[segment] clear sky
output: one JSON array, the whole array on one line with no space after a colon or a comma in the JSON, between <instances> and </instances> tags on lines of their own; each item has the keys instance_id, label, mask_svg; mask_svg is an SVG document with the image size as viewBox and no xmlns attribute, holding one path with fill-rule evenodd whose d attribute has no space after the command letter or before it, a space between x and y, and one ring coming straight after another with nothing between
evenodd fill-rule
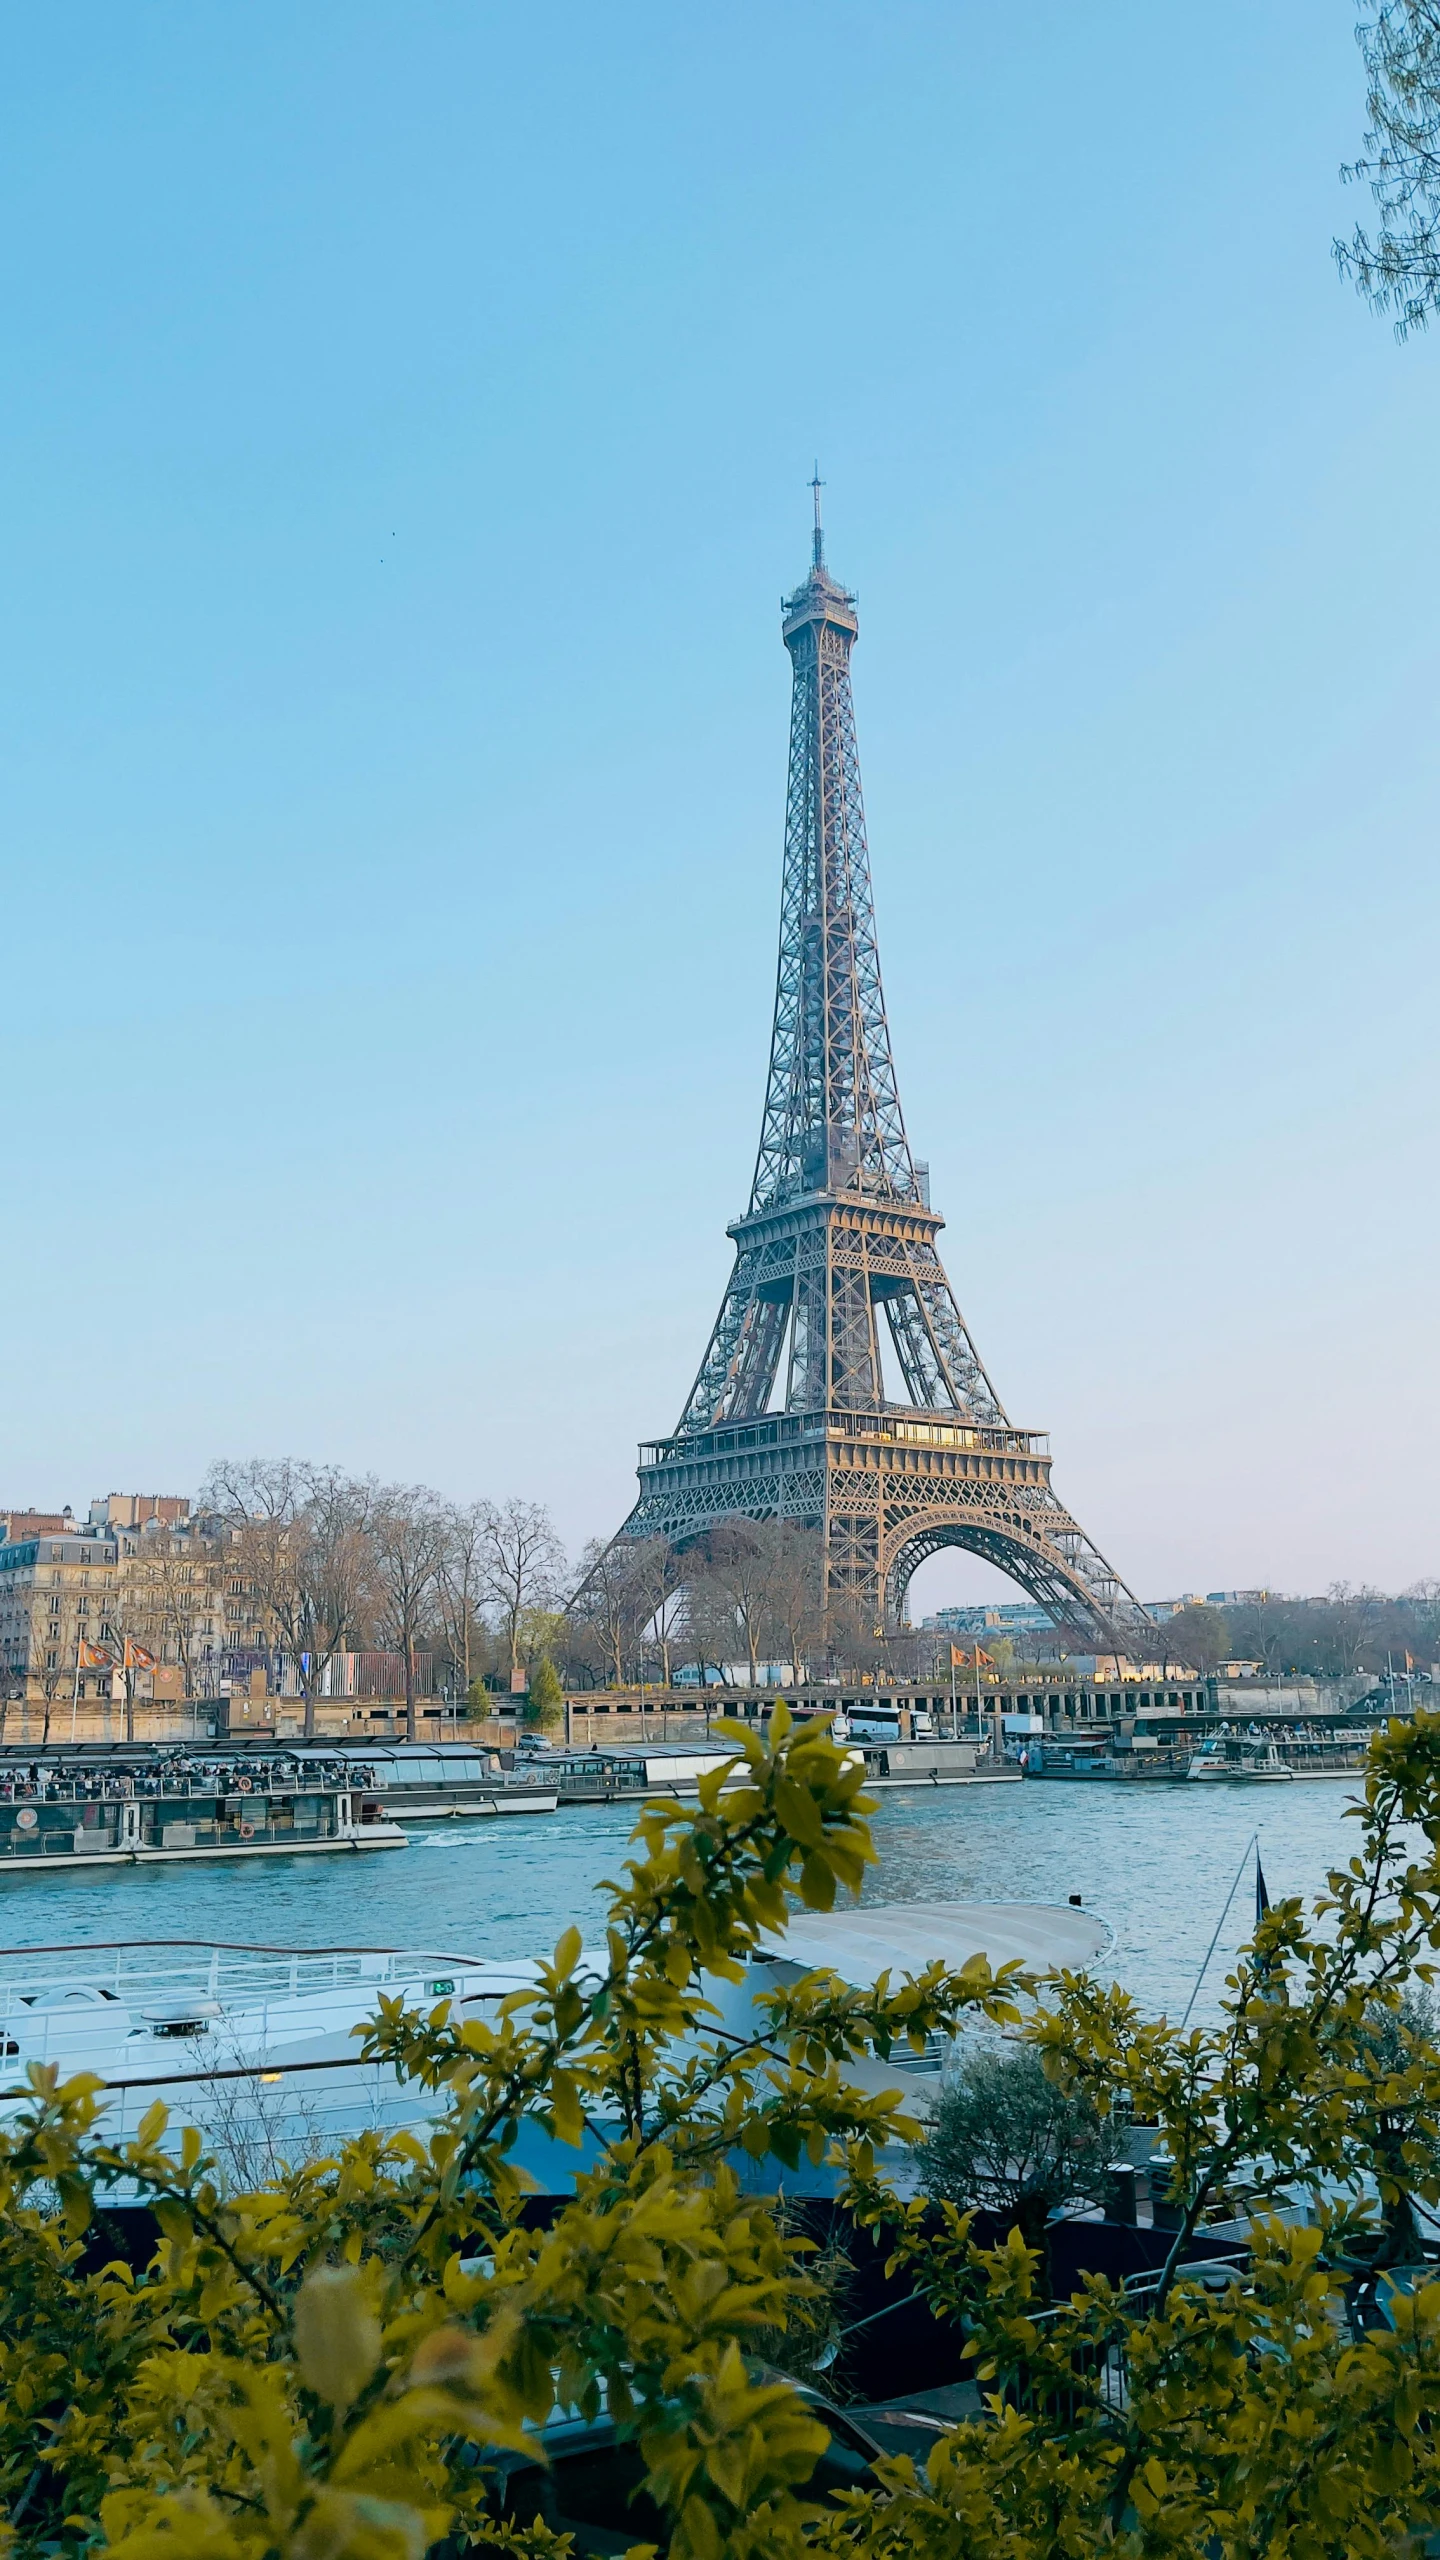
<instances>
[{"instance_id":1,"label":"clear sky","mask_svg":"<svg viewBox=\"0 0 1440 2560\"><path fill-rule=\"evenodd\" d=\"M887 996L911 1141L929 1162L955 1289L1011 1414L1053 1434L1058 1489L1145 1596L1261 1581L1302 1590L1439 1573L1436 1102L1440 344L1397 345L1335 277L1328 246L1365 208L1335 173L1361 140L1362 82L1347 0L1063 1L1004 11L965 0L733 0L728 8L375 0L71 0L0 22L0 984L4 1175L0 1500L83 1506L99 1490L191 1488L213 1456L294 1451L443 1489L546 1499L573 1548L629 1507L635 1442L675 1421L715 1311L754 1158L772 996L789 691L776 602L804 571L812 455L825 473L831 563L861 596L856 688ZM981 1568L947 1558L916 1580L920 1604L988 1587Z\"/></svg>"}]
</instances>

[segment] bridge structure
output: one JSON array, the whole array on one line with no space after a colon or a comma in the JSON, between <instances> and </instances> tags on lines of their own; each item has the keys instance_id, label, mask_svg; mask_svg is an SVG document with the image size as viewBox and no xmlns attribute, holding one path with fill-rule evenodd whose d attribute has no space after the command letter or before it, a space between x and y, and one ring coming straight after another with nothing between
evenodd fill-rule
<instances>
[{"instance_id":1,"label":"bridge structure","mask_svg":"<svg viewBox=\"0 0 1440 2560\"><path fill-rule=\"evenodd\" d=\"M976 1349L941 1260L926 1168L912 1156L902 1113L881 980L850 672L858 602L827 569L817 476L811 570L782 606L782 637L792 663L792 701L779 952L770 1063L749 1207L729 1226L734 1262L709 1342L673 1433L641 1447L638 1500L619 1536L693 1548L723 1520L789 1518L821 1531L828 1591L877 1629L904 1621L907 1585L921 1560L948 1545L985 1557L1042 1606L1078 1649L1142 1656L1154 1650L1154 1623L1053 1489L1047 1434L1012 1423Z\"/></svg>"}]
</instances>

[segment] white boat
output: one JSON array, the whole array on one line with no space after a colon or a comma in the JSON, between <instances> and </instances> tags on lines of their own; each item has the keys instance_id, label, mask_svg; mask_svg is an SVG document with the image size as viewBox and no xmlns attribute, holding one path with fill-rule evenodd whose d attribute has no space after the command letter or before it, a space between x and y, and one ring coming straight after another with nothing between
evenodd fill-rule
<instances>
[{"instance_id":1,"label":"white boat","mask_svg":"<svg viewBox=\"0 0 1440 2560\"><path fill-rule=\"evenodd\" d=\"M1110 1924L1077 1903L1057 1907L1034 1903L952 1903L928 1901L903 1904L862 1903L826 1913L799 1912L736 1986L717 1985L712 1992L725 2030L746 2041L757 2032L757 2001L813 1970L831 1970L849 1987L863 1989L888 1973L893 1989L937 1960L956 1973L981 1953L994 1969L1014 1960L1032 1972L1088 1971L1114 1942ZM951 2039L931 2033L921 2051L897 2044L888 2056L851 2057L841 2076L871 2094L902 2088L924 2112L929 2097L916 2083L938 2084L954 2047ZM886 2161L887 2171L907 2183L903 2149L897 2148ZM826 2186L826 2179L804 2180L812 2191Z\"/></svg>"},{"instance_id":2,"label":"white boat","mask_svg":"<svg viewBox=\"0 0 1440 2560\"><path fill-rule=\"evenodd\" d=\"M120 2140L132 2135L144 2110L158 2098L170 2110L172 2132L192 2123L223 2150L260 2146L276 2159L318 2149L372 2124L392 2130L419 2124L442 2104L437 2096L397 2080L393 2068L361 2061L356 2029L377 2013L382 1996L426 2012L445 1999L461 2014L484 2014L534 1976L534 1968L452 1953L354 1948L296 1951L260 1946L143 1942L30 1949L0 1954L0 2117L22 2102L16 2083L31 2061L97 2074L106 2086L107 2128Z\"/></svg>"},{"instance_id":3,"label":"white boat","mask_svg":"<svg viewBox=\"0 0 1440 2560\"><path fill-rule=\"evenodd\" d=\"M24 2103L23 2073L31 2061L95 2073L104 2085L107 2131L119 2141L131 2137L146 2109L158 2099L170 2112L170 2139L193 2123L236 2181L271 2174L283 2159L318 2155L359 2130L419 2130L444 2107L444 2095L397 2079L393 2067L361 2060L357 2030L376 2014L382 1997L425 2012L446 2000L457 2017L492 2015L501 2000L535 1980L536 1964L461 1953L350 1948L308 1950L153 1941L0 1952L0 2121ZM754 2037L757 1997L820 1966L861 1987L888 1970L895 1983L937 1959L956 1969L980 1951L996 1966L1014 1957L1037 1969L1090 1966L1110 1942L1106 1923L1074 1906L921 1903L802 1914L736 1985L712 1984L722 2032ZM598 2136L578 2154L527 2128L516 2151L520 2164L553 2192L598 2153ZM924 2053L862 2059L849 2067L858 2085L877 2089L940 2073L945 2053L938 2043Z\"/></svg>"},{"instance_id":4,"label":"white boat","mask_svg":"<svg viewBox=\"0 0 1440 2560\"><path fill-rule=\"evenodd\" d=\"M461 1743L414 1744L395 1742L362 1745L300 1742L291 1747L293 1760L302 1770L313 1764L348 1768L382 1801L385 1818L394 1823L555 1813L559 1795L546 1768L512 1754L516 1765L506 1767L499 1752Z\"/></svg>"},{"instance_id":5,"label":"white boat","mask_svg":"<svg viewBox=\"0 0 1440 2560\"><path fill-rule=\"evenodd\" d=\"M1272 1739L1249 1736L1213 1736L1202 1742L1189 1761L1187 1779L1205 1782L1290 1783L1295 1772L1282 1757Z\"/></svg>"}]
</instances>

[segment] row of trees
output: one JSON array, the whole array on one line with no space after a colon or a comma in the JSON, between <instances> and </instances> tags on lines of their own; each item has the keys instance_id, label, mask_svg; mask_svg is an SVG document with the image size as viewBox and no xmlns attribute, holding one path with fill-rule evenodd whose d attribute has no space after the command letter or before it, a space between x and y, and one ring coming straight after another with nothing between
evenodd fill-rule
<instances>
[{"instance_id":1,"label":"row of trees","mask_svg":"<svg viewBox=\"0 0 1440 2560\"><path fill-rule=\"evenodd\" d=\"M408 1723L413 1725L419 1659L440 1655L448 1687L479 1704L485 1679L546 1663L576 1686L670 1683L682 1664L723 1679L740 1671L755 1685L769 1665L790 1665L795 1675L885 1668L901 1678L929 1671L949 1641L903 1631L877 1632L863 1607L826 1594L821 1533L797 1521L728 1519L682 1555L664 1539L590 1543L569 1575L560 1541L544 1507L517 1500L456 1505L423 1486L389 1486L304 1461L218 1463L200 1494L200 1517L223 1542L233 1586L243 1589L253 1639L282 1651L295 1667L310 1728L336 1654L371 1643L394 1652L400 1661Z\"/></svg>"},{"instance_id":2,"label":"row of trees","mask_svg":"<svg viewBox=\"0 0 1440 2560\"><path fill-rule=\"evenodd\" d=\"M503 1674L552 1649L560 1626L566 1558L546 1510L521 1500L453 1505L425 1486L384 1485L303 1461L218 1463L201 1494L201 1509L222 1537L265 1637L293 1663L304 1701L307 1732L337 1653L371 1643L399 1657L408 1731L414 1731L419 1657L439 1650L457 1688L470 1697L497 1667Z\"/></svg>"},{"instance_id":3,"label":"row of trees","mask_svg":"<svg viewBox=\"0 0 1440 2560\"><path fill-rule=\"evenodd\" d=\"M796 1520L725 1519L683 1554L662 1539L590 1543L572 1574L547 1511L522 1500L452 1504L425 1486L386 1485L301 1461L219 1463L201 1493L202 1516L225 1543L226 1562L253 1616L252 1637L282 1650L296 1668L309 1727L337 1652L373 1644L396 1654L411 1730L422 1656L441 1657L446 1687L479 1703L486 1680L547 1663L541 1686L558 1698L555 1666L571 1686L670 1684L679 1665L756 1684L773 1664L796 1676L882 1671L895 1679L948 1676L949 1637L924 1630L877 1630L862 1607L827 1592L820 1532ZM1232 1657L1258 1661L1266 1672L1336 1677L1440 1659L1440 1583L1426 1582L1400 1598L1337 1583L1323 1601L1266 1594L1228 1610L1200 1604L1178 1613L1158 1634L1167 1665L1206 1673Z\"/></svg>"},{"instance_id":4,"label":"row of trees","mask_svg":"<svg viewBox=\"0 0 1440 2560\"><path fill-rule=\"evenodd\" d=\"M817 1654L845 1638L824 1604L823 1544L819 1532L789 1519L754 1521L736 1518L722 1522L689 1552L679 1555L665 1539L590 1545L581 1560L581 1594L567 1630L569 1648L582 1672L619 1684L644 1678L652 1667L668 1686L677 1659L723 1676L743 1661L753 1686L763 1665L779 1662L803 1671Z\"/></svg>"},{"instance_id":5,"label":"row of trees","mask_svg":"<svg viewBox=\"0 0 1440 2560\"><path fill-rule=\"evenodd\" d=\"M1206 1674L1226 1659L1254 1660L1269 1674L1300 1673L1327 1679L1404 1670L1407 1664L1440 1661L1440 1581L1430 1579L1395 1597L1366 1586L1335 1583L1324 1598L1299 1598L1267 1592L1225 1609L1201 1603L1181 1612L1161 1630L1161 1643L1172 1657Z\"/></svg>"},{"instance_id":6,"label":"row of trees","mask_svg":"<svg viewBox=\"0 0 1440 2560\"><path fill-rule=\"evenodd\" d=\"M933 1630L877 1627L867 1602L826 1588L824 1541L819 1531L794 1519L751 1519L736 1515L722 1521L682 1554L662 1539L589 1546L581 1560L579 1595L564 1628L566 1665L573 1677L623 1685L653 1677L668 1685L678 1662L720 1679L741 1676L754 1686L771 1665L796 1678L883 1674L898 1681L949 1677L950 1636Z\"/></svg>"}]
</instances>

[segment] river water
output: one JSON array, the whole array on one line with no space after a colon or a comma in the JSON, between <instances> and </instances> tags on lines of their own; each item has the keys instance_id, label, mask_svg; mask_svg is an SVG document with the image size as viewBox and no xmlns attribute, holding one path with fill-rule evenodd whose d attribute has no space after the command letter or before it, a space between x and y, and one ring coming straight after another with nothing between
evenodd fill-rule
<instances>
[{"instance_id":1,"label":"river water","mask_svg":"<svg viewBox=\"0 0 1440 2560\"><path fill-rule=\"evenodd\" d=\"M1112 1926L1114 1943L1103 1967L1151 2012L1182 2013L1237 1872L1244 1870L1193 2014L1211 2016L1230 1956L1254 1923L1254 1860L1246 1848L1256 1832L1270 1898L1321 1891L1327 1871L1358 1852L1358 1823L1345 1817L1360 1789L1353 1779L1260 1786L1036 1782L887 1795L873 1821L879 1862L865 1885L866 1902L1025 1900L1060 1903L1077 1893ZM511 1958L547 1951L564 1928L577 1921L590 1944L601 1940L600 1879L620 1874L633 1817L627 1808L579 1806L546 1816L410 1827L405 1851L36 1874L0 1879L0 1936L6 1949L143 1940L261 1944L289 1949L346 1946L406 1948Z\"/></svg>"}]
</instances>

